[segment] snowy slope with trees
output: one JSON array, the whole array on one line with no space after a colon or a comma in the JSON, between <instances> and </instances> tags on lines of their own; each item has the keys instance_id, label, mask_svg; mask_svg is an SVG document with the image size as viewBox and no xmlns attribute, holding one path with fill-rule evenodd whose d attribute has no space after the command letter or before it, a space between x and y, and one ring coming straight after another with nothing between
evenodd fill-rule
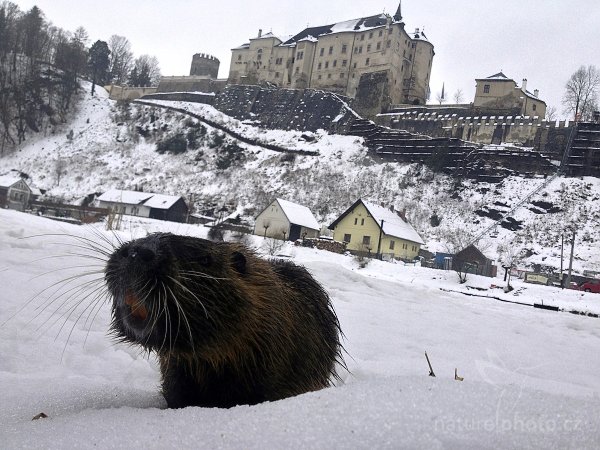
<instances>
[{"instance_id":1,"label":"snowy slope with trees","mask_svg":"<svg viewBox=\"0 0 600 450\"><path fill-rule=\"evenodd\" d=\"M237 121L206 105L189 103L158 101L153 103L185 109L253 139L287 148L292 151L283 153L241 143L191 117L158 108L112 102L101 88L93 98L89 96L90 85L84 82L84 93L74 119L50 136L34 138L16 153L0 159L0 174L13 169L28 174L31 185L48 190L48 197L76 201L91 193L100 193L112 188L133 189L183 195L199 210L225 207L232 216L238 215L249 222L276 196L308 206L325 227L359 197L406 211L407 217L423 237L430 251L454 251L484 233L478 245L493 259L506 260L506 248L517 248L523 252L519 266L530 267L534 264L559 268L561 236L570 237L570 228L578 230L574 267L579 274L586 270L600 270L600 256L596 250L600 237L600 180L593 178L580 179L559 177L549 181L542 178L508 177L501 184L477 183L436 174L422 166L383 162L371 156L358 137L263 129ZM499 226L488 231L497 218L509 214L510 230ZM295 150L315 151L319 156L298 155ZM527 197L526 201L517 211L510 211Z\"/></svg>"},{"instance_id":2,"label":"snowy slope with trees","mask_svg":"<svg viewBox=\"0 0 600 450\"><path fill-rule=\"evenodd\" d=\"M101 283L102 274L82 275L102 268L102 262L76 255L90 252L70 246L78 235L102 244L104 237L115 242L115 237L98 226L77 227L11 211L0 210L0 398L0 434L3 448L393 448L406 447L433 448L596 448L600 439L600 360L594 356L600 344L599 319L538 309L464 294L506 295L523 303L537 303L554 298L557 302L595 305L597 295L515 282L515 292L508 294L490 288L490 279L472 276L466 285L459 285L455 273L374 261L362 270L352 257L291 246L284 250L295 262L305 265L329 292L343 328L347 367L338 386L271 403L222 410L197 408L167 410L158 390L159 373L155 359L125 345L111 343L106 334L110 318L109 304L72 296L56 289L72 275L81 275L67 290L95 278ZM160 230L206 237L206 227L141 220L129 221L118 235L124 240ZM424 351L428 352L436 377L430 377ZM251 243L261 249L262 239L255 237ZM30 420L43 411L48 418ZM455 380L455 368L464 381Z\"/></svg>"}]
</instances>

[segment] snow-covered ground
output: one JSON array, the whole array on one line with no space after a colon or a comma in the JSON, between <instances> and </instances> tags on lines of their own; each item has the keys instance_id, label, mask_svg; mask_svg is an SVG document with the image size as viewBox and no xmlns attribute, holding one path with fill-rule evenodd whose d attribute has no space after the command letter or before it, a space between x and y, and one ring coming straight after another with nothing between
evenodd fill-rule
<instances>
[{"instance_id":1,"label":"snow-covered ground","mask_svg":"<svg viewBox=\"0 0 600 450\"><path fill-rule=\"evenodd\" d=\"M501 280L472 276L461 286L455 273L375 261L362 270L351 257L291 246L284 250L293 260L306 266L330 293L345 335L347 371L338 386L280 401L225 410L196 408L167 410L158 390L159 375L155 359L127 346L112 343L106 335L110 316L108 303L95 303L92 296L78 304L70 288L86 280L81 278L59 292L57 284L73 275L90 272L88 280L102 281L102 262L76 256L85 250L65 244L77 244L76 235L103 245L104 237L114 240L114 236L98 227L79 227L0 209L0 448L483 448L597 448L600 444L600 319L466 295L472 293L529 304L545 302L566 308L600 312L600 295L513 282L516 291L506 294L490 285L503 285ZM205 227L141 220L128 222L119 237L134 238L159 230L206 236ZM428 352L436 377L430 377L424 351ZM43 411L49 418L30 420ZM454 380L455 368L464 381ZM261 239L255 237L252 244L261 246Z\"/></svg>"}]
</instances>

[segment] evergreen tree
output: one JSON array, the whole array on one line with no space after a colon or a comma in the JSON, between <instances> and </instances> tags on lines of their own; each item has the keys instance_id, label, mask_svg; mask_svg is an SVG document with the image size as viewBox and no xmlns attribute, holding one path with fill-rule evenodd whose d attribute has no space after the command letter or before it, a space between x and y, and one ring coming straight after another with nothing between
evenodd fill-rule
<instances>
[{"instance_id":1,"label":"evergreen tree","mask_svg":"<svg viewBox=\"0 0 600 450\"><path fill-rule=\"evenodd\" d=\"M88 65L92 76L92 85L91 94L94 95L95 90L95 86L98 82L103 84L107 82L109 74L109 68L110 62L109 58L110 52L108 45L105 41L97 40L92 46L89 51Z\"/></svg>"}]
</instances>

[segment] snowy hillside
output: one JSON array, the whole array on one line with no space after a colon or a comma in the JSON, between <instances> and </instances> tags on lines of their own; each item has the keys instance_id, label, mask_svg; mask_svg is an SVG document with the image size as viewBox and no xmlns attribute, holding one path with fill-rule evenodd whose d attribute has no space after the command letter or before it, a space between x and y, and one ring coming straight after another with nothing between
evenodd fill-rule
<instances>
[{"instance_id":1,"label":"snowy hillside","mask_svg":"<svg viewBox=\"0 0 600 450\"><path fill-rule=\"evenodd\" d=\"M480 236L479 246L494 260L506 259L507 248L517 248L525 256L518 266L530 268L534 264L559 268L561 236L569 237L573 227L577 230L574 267L579 274L585 269L600 271L600 255L596 250L600 237L600 179L555 178L549 182L542 178L509 177L498 185L452 179L419 166L383 162L370 156L359 137L266 130L229 118L208 105L161 101L153 103L184 109L221 124L245 136L295 150L315 151L319 156L277 152L240 143L188 116L156 107L115 104L101 88L95 98L88 97L87 87L76 118L61 130L46 138L38 137L15 154L0 159L0 174L14 169L28 174L32 185L47 190L49 196L73 202L91 193L103 192L111 188L138 189L170 194L182 194L199 210L226 207L231 215L239 215L251 223L256 214L276 196L307 205L325 227L359 197L406 211L407 217L424 238L430 251L451 251ZM184 154L157 153L157 144L178 135L193 143ZM508 228L489 229L497 218L509 213ZM517 211L511 210L530 194L534 193ZM72 129L73 138L66 137Z\"/></svg>"},{"instance_id":2,"label":"snowy hillside","mask_svg":"<svg viewBox=\"0 0 600 450\"><path fill-rule=\"evenodd\" d=\"M98 226L77 227L11 211L0 210L0 436L3 448L505 448L597 448L600 438L600 360L595 356L600 345L599 319L533 308L526 304L541 303L600 312L599 295L515 282L515 291L509 294L490 287L490 279L472 276L465 285L459 285L455 273L375 261L360 270L352 257L292 246L284 250L293 260L306 266L330 293L345 335L347 371L338 386L272 403L237 407L227 410L195 408L168 411L158 391L159 375L155 359L127 346L112 343L106 336L109 320L109 304L74 295L73 288L93 279L101 281L102 273L82 275L102 269L102 262L75 255L87 252L70 246L79 235L99 243L116 238ZM160 230L205 237L207 228L140 219L126 224L119 237L129 239ZM428 351L436 377L431 377L423 352ZM523 305L500 302L491 297L519 302ZM42 411L48 418L30 420ZM255 237L252 243L260 248L262 239ZM455 368L464 381L454 380ZM80 275L72 285L68 281L72 275Z\"/></svg>"}]
</instances>

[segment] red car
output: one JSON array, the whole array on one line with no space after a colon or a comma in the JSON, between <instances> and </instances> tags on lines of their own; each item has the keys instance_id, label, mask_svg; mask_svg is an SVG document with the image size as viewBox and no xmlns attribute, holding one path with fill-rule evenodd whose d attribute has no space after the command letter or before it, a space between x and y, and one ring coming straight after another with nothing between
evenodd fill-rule
<instances>
[{"instance_id":1,"label":"red car","mask_svg":"<svg viewBox=\"0 0 600 450\"><path fill-rule=\"evenodd\" d=\"M586 292L599 293L600 293L600 279L598 280L591 280L586 282L581 285L579 289Z\"/></svg>"}]
</instances>

